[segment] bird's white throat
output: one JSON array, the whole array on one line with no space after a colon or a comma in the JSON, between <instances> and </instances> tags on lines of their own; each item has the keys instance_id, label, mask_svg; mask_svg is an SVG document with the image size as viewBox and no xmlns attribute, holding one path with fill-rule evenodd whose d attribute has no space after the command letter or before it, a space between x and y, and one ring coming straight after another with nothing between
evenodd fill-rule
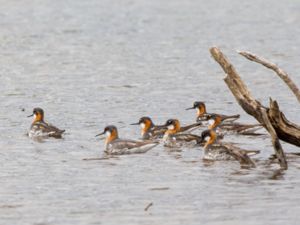
<instances>
[{"instance_id":1,"label":"bird's white throat","mask_svg":"<svg viewBox=\"0 0 300 225\"><path fill-rule=\"evenodd\" d=\"M110 131L106 131L105 134L108 138L109 137L111 136L111 132Z\"/></svg>"},{"instance_id":2,"label":"bird's white throat","mask_svg":"<svg viewBox=\"0 0 300 225\"><path fill-rule=\"evenodd\" d=\"M208 124L211 125L212 125L216 122L212 119L210 119L209 121L208 119Z\"/></svg>"},{"instance_id":3,"label":"bird's white throat","mask_svg":"<svg viewBox=\"0 0 300 225\"><path fill-rule=\"evenodd\" d=\"M169 130L173 130L174 129L174 125L169 125L168 128Z\"/></svg>"}]
</instances>

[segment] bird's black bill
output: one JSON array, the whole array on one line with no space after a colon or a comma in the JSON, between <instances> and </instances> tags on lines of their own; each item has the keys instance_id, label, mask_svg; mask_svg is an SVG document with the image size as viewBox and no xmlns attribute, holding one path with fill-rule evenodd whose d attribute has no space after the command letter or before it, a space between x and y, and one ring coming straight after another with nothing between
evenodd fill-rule
<instances>
[{"instance_id":1,"label":"bird's black bill","mask_svg":"<svg viewBox=\"0 0 300 225\"><path fill-rule=\"evenodd\" d=\"M186 110L191 110L195 108L193 107L189 107L191 108L186 108Z\"/></svg>"},{"instance_id":2,"label":"bird's black bill","mask_svg":"<svg viewBox=\"0 0 300 225\"><path fill-rule=\"evenodd\" d=\"M133 124L129 124L132 125L139 125L139 123L131 123Z\"/></svg>"},{"instance_id":3,"label":"bird's black bill","mask_svg":"<svg viewBox=\"0 0 300 225\"><path fill-rule=\"evenodd\" d=\"M95 137L100 136L105 134L105 132L101 132L103 133L100 133L96 135L95 136Z\"/></svg>"},{"instance_id":4,"label":"bird's black bill","mask_svg":"<svg viewBox=\"0 0 300 225\"><path fill-rule=\"evenodd\" d=\"M167 129L167 125L163 124L165 125L157 125L154 127L161 129L165 129L163 128Z\"/></svg>"},{"instance_id":5,"label":"bird's black bill","mask_svg":"<svg viewBox=\"0 0 300 225\"><path fill-rule=\"evenodd\" d=\"M33 114L32 114L26 117L31 117L35 115Z\"/></svg>"}]
</instances>

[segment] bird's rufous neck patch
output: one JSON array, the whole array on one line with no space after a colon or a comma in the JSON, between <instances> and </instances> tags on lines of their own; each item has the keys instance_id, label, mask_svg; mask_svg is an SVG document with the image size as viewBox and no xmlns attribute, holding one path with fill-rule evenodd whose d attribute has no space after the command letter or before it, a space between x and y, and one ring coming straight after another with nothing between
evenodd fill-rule
<instances>
[{"instance_id":1,"label":"bird's rufous neck patch","mask_svg":"<svg viewBox=\"0 0 300 225\"><path fill-rule=\"evenodd\" d=\"M106 138L105 143L106 145L118 138L118 134L116 130L111 131L113 132L108 131L105 133L107 137Z\"/></svg>"}]
</instances>

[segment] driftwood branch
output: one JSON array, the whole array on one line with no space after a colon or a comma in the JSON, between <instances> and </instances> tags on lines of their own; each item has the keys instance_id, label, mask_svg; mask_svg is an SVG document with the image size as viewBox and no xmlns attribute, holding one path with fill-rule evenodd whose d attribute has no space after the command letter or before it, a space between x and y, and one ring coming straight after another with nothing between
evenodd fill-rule
<instances>
[{"instance_id":1,"label":"driftwood branch","mask_svg":"<svg viewBox=\"0 0 300 225\"><path fill-rule=\"evenodd\" d=\"M263 58L253 54L249 52L242 51L238 52L238 53L251 61L253 61L263 65L264 66L272 70L277 73L278 76L284 81L294 94L296 97L299 103L300 103L300 91L295 83L294 83L286 72L273 63Z\"/></svg>"},{"instance_id":2,"label":"driftwood branch","mask_svg":"<svg viewBox=\"0 0 300 225\"><path fill-rule=\"evenodd\" d=\"M153 207L153 202L150 202L144 209L144 211L148 211L148 210L152 205Z\"/></svg>"},{"instance_id":3,"label":"driftwood branch","mask_svg":"<svg viewBox=\"0 0 300 225\"><path fill-rule=\"evenodd\" d=\"M267 130L270 134L271 135L273 148L275 149L275 153L279 162L279 163L283 169L287 169L287 163L286 158L278 137L274 128L271 123L266 110L262 108L260 109Z\"/></svg>"},{"instance_id":4,"label":"driftwood branch","mask_svg":"<svg viewBox=\"0 0 300 225\"><path fill-rule=\"evenodd\" d=\"M239 162L242 168L255 168L256 166L252 159L248 156L248 153L251 151L245 150L244 150L230 143L221 143L220 145L226 149L229 154ZM258 151L253 151L252 150L253 154L256 154L260 152Z\"/></svg>"},{"instance_id":5,"label":"driftwood branch","mask_svg":"<svg viewBox=\"0 0 300 225\"><path fill-rule=\"evenodd\" d=\"M280 139L286 142L297 146L300 147L300 126L293 123L287 120L284 114L280 111L279 106L277 102L270 99L270 103L268 111L268 116L271 122L271 123L275 130L279 138Z\"/></svg>"},{"instance_id":6,"label":"driftwood branch","mask_svg":"<svg viewBox=\"0 0 300 225\"><path fill-rule=\"evenodd\" d=\"M271 101L271 105L275 107L270 109L263 106L260 102L253 98L247 87L233 66L221 51L218 48L214 47L210 49L210 51L212 56L220 65L223 69L226 74L227 74L224 80L241 107L249 114L251 115L267 129L272 138L272 142L275 152L277 158L278 158L280 165L282 169L287 169L287 164L284 152L280 144L279 139L283 140L290 143L295 144L300 147L300 143L297 139L298 135L295 139L295 135L291 133L288 133L286 129L287 125L294 125L286 120L282 113L275 106L278 106L277 102ZM282 122L289 122L285 124L281 124ZM300 128L297 133L300 135ZM277 126L276 127L276 123L281 125ZM297 129L296 125L294 128Z\"/></svg>"}]
</instances>

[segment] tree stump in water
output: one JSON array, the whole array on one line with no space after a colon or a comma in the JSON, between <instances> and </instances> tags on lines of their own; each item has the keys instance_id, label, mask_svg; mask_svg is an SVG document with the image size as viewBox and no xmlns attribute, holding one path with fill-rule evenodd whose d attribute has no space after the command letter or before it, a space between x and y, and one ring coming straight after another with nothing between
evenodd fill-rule
<instances>
[{"instance_id":1,"label":"tree stump in water","mask_svg":"<svg viewBox=\"0 0 300 225\"><path fill-rule=\"evenodd\" d=\"M277 102L270 99L270 104L269 108L264 106L257 100L253 98L250 92L245 84L237 72L234 67L220 50L215 47L210 48L210 52L213 57L219 64L222 68L226 74L226 76L224 80L227 85L239 104L244 110L247 113L252 116L260 123L264 126L271 136L275 154L278 159L280 165L282 169L287 169L288 167L285 155L281 145L279 139L291 144L295 145L300 147L300 126L297 125L287 120L284 114L280 110ZM292 90L296 96L299 101L300 99L300 95L299 91L297 87L290 79L285 72L274 65L269 63L267 68L271 68L279 74L284 75L284 80ZM261 63L264 59L259 58ZM245 56L245 53L241 54Z\"/></svg>"}]
</instances>

